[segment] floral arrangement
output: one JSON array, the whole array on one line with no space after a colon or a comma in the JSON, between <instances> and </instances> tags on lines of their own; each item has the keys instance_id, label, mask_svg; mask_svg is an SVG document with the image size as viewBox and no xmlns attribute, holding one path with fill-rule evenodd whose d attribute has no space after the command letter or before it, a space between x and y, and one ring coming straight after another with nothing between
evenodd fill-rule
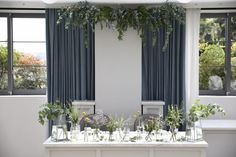
<instances>
[{"instance_id":1,"label":"floral arrangement","mask_svg":"<svg viewBox=\"0 0 236 157\"><path fill-rule=\"evenodd\" d=\"M86 112L84 112L82 113L84 120L84 127L86 127L90 124L91 120L88 116Z\"/></svg>"}]
</instances>

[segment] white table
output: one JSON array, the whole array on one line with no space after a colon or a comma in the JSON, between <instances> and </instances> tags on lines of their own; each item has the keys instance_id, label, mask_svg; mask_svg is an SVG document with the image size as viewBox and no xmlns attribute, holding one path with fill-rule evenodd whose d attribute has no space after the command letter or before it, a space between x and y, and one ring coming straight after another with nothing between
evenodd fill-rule
<instances>
[{"instance_id":1,"label":"white table","mask_svg":"<svg viewBox=\"0 0 236 157\"><path fill-rule=\"evenodd\" d=\"M45 148L46 153L46 157L206 157L206 149L209 145L204 141L192 143L190 142L144 142L146 141L138 142L80 142L52 142L49 137L43 144Z\"/></svg>"}]
</instances>

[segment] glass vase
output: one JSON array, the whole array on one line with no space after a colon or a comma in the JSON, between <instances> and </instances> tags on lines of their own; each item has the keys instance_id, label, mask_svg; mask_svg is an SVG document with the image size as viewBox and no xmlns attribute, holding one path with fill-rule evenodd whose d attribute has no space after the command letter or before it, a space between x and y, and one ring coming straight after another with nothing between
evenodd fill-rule
<instances>
[{"instance_id":1,"label":"glass vase","mask_svg":"<svg viewBox=\"0 0 236 157\"><path fill-rule=\"evenodd\" d=\"M141 126L137 126L137 131L136 129L137 136L137 140L141 140L142 138L142 131L140 130L142 130Z\"/></svg>"},{"instance_id":2,"label":"glass vase","mask_svg":"<svg viewBox=\"0 0 236 157\"><path fill-rule=\"evenodd\" d=\"M123 131L123 136L122 141L127 142L129 141L130 137L130 128L129 127L125 127Z\"/></svg>"},{"instance_id":3,"label":"glass vase","mask_svg":"<svg viewBox=\"0 0 236 157\"><path fill-rule=\"evenodd\" d=\"M99 142L100 141L99 132L100 134L100 129L99 128L95 128L93 131L93 141L95 142Z\"/></svg>"},{"instance_id":4,"label":"glass vase","mask_svg":"<svg viewBox=\"0 0 236 157\"><path fill-rule=\"evenodd\" d=\"M151 142L152 140L152 132L147 132L147 134L145 138L145 139L147 142Z\"/></svg>"},{"instance_id":5,"label":"glass vase","mask_svg":"<svg viewBox=\"0 0 236 157\"><path fill-rule=\"evenodd\" d=\"M161 130L155 130L156 142L160 142L163 141L162 134L161 135Z\"/></svg>"},{"instance_id":6,"label":"glass vase","mask_svg":"<svg viewBox=\"0 0 236 157\"><path fill-rule=\"evenodd\" d=\"M123 132L122 128L117 128L116 131L116 139L118 142L123 141Z\"/></svg>"},{"instance_id":7,"label":"glass vase","mask_svg":"<svg viewBox=\"0 0 236 157\"><path fill-rule=\"evenodd\" d=\"M88 137L89 139L88 135L89 136L88 130L89 131L88 127L84 127L84 142L88 142Z\"/></svg>"},{"instance_id":8,"label":"glass vase","mask_svg":"<svg viewBox=\"0 0 236 157\"><path fill-rule=\"evenodd\" d=\"M51 140L54 141L66 141L70 139L68 139L67 128L66 121L66 117L65 115L61 115L54 121L53 122L52 129Z\"/></svg>"},{"instance_id":9,"label":"glass vase","mask_svg":"<svg viewBox=\"0 0 236 157\"><path fill-rule=\"evenodd\" d=\"M109 136L108 141L111 141L109 142L114 141L114 136L113 132L109 132Z\"/></svg>"},{"instance_id":10,"label":"glass vase","mask_svg":"<svg viewBox=\"0 0 236 157\"><path fill-rule=\"evenodd\" d=\"M170 138L170 142L176 142L177 141L177 137L178 129L176 128L170 128L171 137Z\"/></svg>"},{"instance_id":11,"label":"glass vase","mask_svg":"<svg viewBox=\"0 0 236 157\"><path fill-rule=\"evenodd\" d=\"M72 124L71 127L70 132L71 130L71 141L78 141L80 129L80 126L77 124Z\"/></svg>"},{"instance_id":12,"label":"glass vase","mask_svg":"<svg viewBox=\"0 0 236 157\"><path fill-rule=\"evenodd\" d=\"M199 141L203 140L203 136L202 129L201 119L200 118L197 122L193 122L189 121L187 122L186 131L186 140L190 142Z\"/></svg>"}]
</instances>

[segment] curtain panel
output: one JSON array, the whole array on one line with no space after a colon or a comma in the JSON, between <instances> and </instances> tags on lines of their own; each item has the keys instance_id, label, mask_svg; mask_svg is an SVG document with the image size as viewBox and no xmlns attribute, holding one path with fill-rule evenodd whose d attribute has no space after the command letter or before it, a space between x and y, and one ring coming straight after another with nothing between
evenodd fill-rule
<instances>
[{"instance_id":1,"label":"curtain panel","mask_svg":"<svg viewBox=\"0 0 236 157\"><path fill-rule=\"evenodd\" d=\"M142 100L161 100L165 101L164 112L164 116L167 113L168 105L172 104L176 104L185 106L185 25L181 24L176 21L172 21L173 31L172 31L167 49L163 52L163 47L165 39L165 35L166 29L164 28L160 29L158 33L156 34L151 33L151 30L145 29L143 44L142 49ZM153 35L157 40L155 45L153 45L152 40Z\"/></svg>"},{"instance_id":2,"label":"curtain panel","mask_svg":"<svg viewBox=\"0 0 236 157\"><path fill-rule=\"evenodd\" d=\"M62 103L66 103L67 101L80 100L94 100L95 96L95 88L94 90L95 85L94 74L95 76L94 53L94 32L90 26L88 47L87 49L84 43L84 35L83 31L79 28L73 28L65 29L64 24L57 24L58 14L57 9L46 9L46 41L47 63L47 70L48 90L47 94L48 98L48 102L54 102L59 99Z\"/></svg>"}]
</instances>

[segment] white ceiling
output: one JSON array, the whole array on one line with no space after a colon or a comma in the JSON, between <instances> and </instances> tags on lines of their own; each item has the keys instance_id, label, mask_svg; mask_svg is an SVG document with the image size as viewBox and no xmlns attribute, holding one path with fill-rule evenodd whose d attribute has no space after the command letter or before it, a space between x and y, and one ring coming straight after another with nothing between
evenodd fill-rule
<instances>
[{"instance_id":1,"label":"white ceiling","mask_svg":"<svg viewBox=\"0 0 236 157\"><path fill-rule=\"evenodd\" d=\"M57 0L57 2L53 4L46 4L44 3L40 0L0 0L0 8L36 8L55 7L60 7L66 4L71 3L73 3L77 2L82 0ZM186 4L182 4L184 7L189 8L236 8L236 0L192 0L191 2ZM87 0L88 2L102 4L100 3L109 4L157 4L165 2L165 0ZM171 2L177 2L178 4L178 0L168 0Z\"/></svg>"}]
</instances>

